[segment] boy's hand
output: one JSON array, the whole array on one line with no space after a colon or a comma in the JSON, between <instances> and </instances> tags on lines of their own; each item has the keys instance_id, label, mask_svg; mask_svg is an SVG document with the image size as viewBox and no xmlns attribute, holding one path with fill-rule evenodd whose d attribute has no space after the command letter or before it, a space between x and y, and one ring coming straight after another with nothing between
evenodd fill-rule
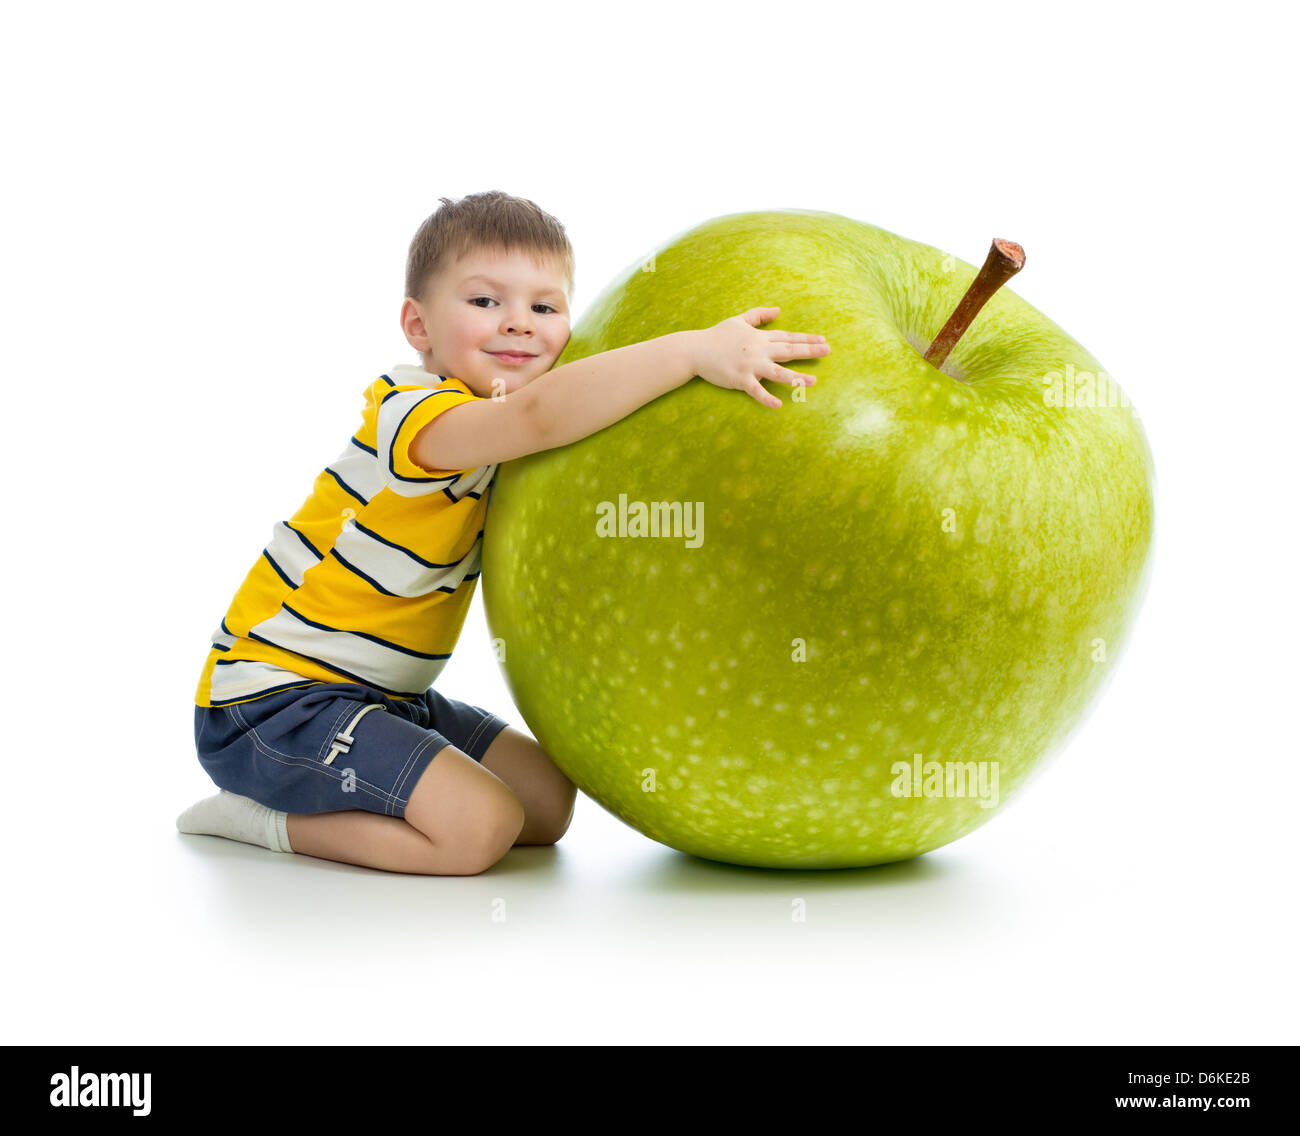
<instances>
[{"instance_id":1,"label":"boy's hand","mask_svg":"<svg viewBox=\"0 0 1300 1136\"><path fill-rule=\"evenodd\" d=\"M774 408L781 407L781 401L761 387L760 380L766 379L793 385L813 385L816 377L783 367L778 363L792 359L825 356L830 350L822 335L773 330L760 332L757 325L776 319L780 309L776 307L758 307L724 320L710 328L691 333L693 342L695 373L721 388L743 390L765 405Z\"/></svg>"}]
</instances>

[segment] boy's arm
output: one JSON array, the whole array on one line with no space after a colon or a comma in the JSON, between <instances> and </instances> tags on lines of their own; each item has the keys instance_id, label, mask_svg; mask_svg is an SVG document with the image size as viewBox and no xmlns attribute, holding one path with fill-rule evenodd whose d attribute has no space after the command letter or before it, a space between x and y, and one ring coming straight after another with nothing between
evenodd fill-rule
<instances>
[{"instance_id":1,"label":"boy's arm","mask_svg":"<svg viewBox=\"0 0 1300 1136\"><path fill-rule=\"evenodd\" d=\"M432 472L464 470L510 460L538 451L566 445L614 423L655 398L690 381L695 376L694 331L669 334L574 361L543 374L501 400L484 399L449 409L425 426L412 441L409 452L412 462Z\"/></svg>"}]
</instances>

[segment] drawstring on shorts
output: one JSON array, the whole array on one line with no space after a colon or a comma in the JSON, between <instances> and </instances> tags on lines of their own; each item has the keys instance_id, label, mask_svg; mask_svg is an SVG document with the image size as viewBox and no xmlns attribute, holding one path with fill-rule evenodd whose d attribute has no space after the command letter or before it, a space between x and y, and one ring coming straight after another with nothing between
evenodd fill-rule
<instances>
[{"instance_id":1,"label":"drawstring on shorts","mask_svg":"<svg viewBox=\"0 0 1300 1136\"><path fill-rule=\"evenodd\" d=\"M348 753L354 740L352 733L358 722L366 713L376 709L383 710L387 708L381 703L374 703L366 706L356 714L344 730L337 733L331 751L324 761L325 765L330 765L339 752Z\"/></svg>"}]
</instances>

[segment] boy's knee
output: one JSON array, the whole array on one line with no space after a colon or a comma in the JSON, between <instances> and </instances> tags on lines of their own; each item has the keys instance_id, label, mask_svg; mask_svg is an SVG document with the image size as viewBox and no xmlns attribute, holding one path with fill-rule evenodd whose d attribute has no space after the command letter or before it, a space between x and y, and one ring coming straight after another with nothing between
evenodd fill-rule
<instances>
[{"instance_id":1,"label":"boy's knee","mask_svg":"<svg viewBox=\"0 0 1300 1136\"><path fill-rule=\"evenodd\" d=\"M570 785L567 791L560 796L560 808L556 810L564 817L552 830L548 831L546 838L538 843L554 844L568 831L574 814L576 799L576 788Z\"/></svg>"},{"instance_id":2,"label":"boy's knee","mask_svg":"<svg viewBox=\"0 0 1300 1136\"><path fill-rule=\"evenodd\" d=\"M482 817L476 831L472 837L467 837L464 859L467 874L478 874L496 864L513 846L525 824L525 810L513 793L505 790L487 813Z\"/></svg>"}]
</instances>

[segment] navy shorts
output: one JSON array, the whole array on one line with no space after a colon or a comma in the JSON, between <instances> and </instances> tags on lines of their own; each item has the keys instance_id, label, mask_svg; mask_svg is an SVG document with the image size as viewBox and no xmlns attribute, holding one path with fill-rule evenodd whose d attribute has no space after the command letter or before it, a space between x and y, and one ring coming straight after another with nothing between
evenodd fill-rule
<instances>
[{"instance_id":1,"label":"navy shorts","mask_svg":"<svg viewBox=\"0 0 1300 1136\"><path fill-rule=\"evenodd\" d=\"M403 818L411 791L437 752L451 744L478 762L507 722L482 708L445 697L431 688L416 700L393 699L367 685L346 683L314 683L231 705L210 708L195 706L195 737L199 762L217 786L280 811L304 814L360 809Z\"/></svg>"}]
</instances>

